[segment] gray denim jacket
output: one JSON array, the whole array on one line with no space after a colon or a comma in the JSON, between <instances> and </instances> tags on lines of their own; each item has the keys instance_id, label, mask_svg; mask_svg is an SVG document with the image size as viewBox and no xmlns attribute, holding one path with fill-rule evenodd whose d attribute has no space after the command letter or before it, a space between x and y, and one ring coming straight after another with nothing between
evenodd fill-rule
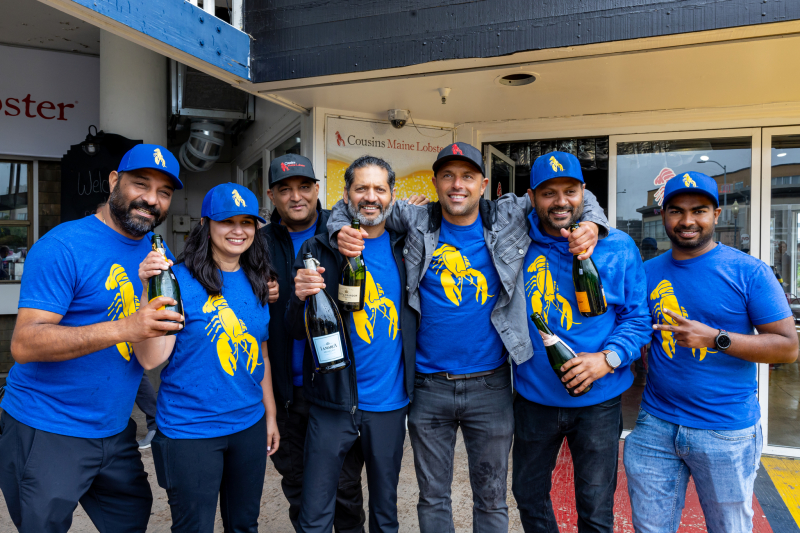
<instances>
[{"instance_id":1,"label":"gray denim jacket","mask_svg":"<svg viewBox=\"0 0 800 533\"><path fill-rule=\"evenodd\" d=\"M533 352L527 324L523 274L523 260L530 244L528 216L533 210L528 196L519 197L510 193L494 201L480 200L479 208L484 228L484 236L502 285L502 291L491 314L491 320L510 355L518 365L532 358ZM442 217L442 209L439 201L423 206L415 206L397 200L387 221L387 227L398 232L407 233L404 252L407 280L408 304L421 315L421 306L419 285L432 259L432 255L438 243ZM600 229L600 238L607 236L608 222L594 195L584 190L584 212L582 220L596 223ZM344 202L340 200L334 205L327 225L332 246L339 247L335 235L343 226L350 225L351 219Z\"/></svg>"}]
</instances>

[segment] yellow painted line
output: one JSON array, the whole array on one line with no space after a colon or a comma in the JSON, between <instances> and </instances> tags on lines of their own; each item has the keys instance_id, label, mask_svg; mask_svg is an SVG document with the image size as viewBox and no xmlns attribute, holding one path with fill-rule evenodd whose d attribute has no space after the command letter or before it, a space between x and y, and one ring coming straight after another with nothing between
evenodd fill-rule
<instances>
[{"instance_id":1,"label":"yellow painted line","mask_svg":"<svg viewBox=\"0 0 800 533\"><path fill-rule=\"evenodd\" d=\"M800 528L800 460L774 457L762 457L761 461L772 479L773 483L795 521Z\"/></svg>"}]
</instances>

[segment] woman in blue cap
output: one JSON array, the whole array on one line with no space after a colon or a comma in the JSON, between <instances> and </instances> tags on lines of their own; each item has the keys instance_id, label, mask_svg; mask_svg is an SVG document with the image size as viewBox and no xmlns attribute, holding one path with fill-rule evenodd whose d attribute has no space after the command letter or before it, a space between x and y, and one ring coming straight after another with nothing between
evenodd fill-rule
<instances>
[{"instance_id":1,"label":"woman in blue cap","mask_svg":"<svg viewBox=\"0 0 800 533\"><path fill-rule=\"evenodd\" d=\"M207 193L202 204L201 221L189 234L184 251L173 270L179 284L183 301L185 327L173 336L158 337L133 344L135 353L143 368L152 369L169 360L162 373L157 408L158 431L151 442L158 484L167 491L173 521L172 532L213 532L218 496L225 531L256 533L267 456L276 452L279 442L269 360L267 356L269 280L274 276L264 235L257 230L257 222L265 222L258 214L258 202L254 194L240 185L227 183L216 186ZM170 266L160 254L152 251L141 264L139 272L146 299L148 279Z\"/></svg>"}]
</instances>

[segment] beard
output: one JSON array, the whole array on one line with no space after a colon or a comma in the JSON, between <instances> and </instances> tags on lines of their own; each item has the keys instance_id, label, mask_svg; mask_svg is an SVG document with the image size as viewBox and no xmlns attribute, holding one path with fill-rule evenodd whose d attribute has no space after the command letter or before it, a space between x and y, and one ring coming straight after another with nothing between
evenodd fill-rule
<instances>
[{"instance_id":1,"label":"beard","mask_svg":"<svg viewBox=\"0 0 800 533\"><path fill-rule=\"evenodd\" d=\"M388 207L385 207L379 203L374 202L360 201L354 208L354 204L351 199L347 204L347 210L351 217L357 219L362 226L375 226L380 224L385 221L392 212L393 205L391 202ZM373 218L369 218L365 215L361 213L361 209L368 206L372 206L377 207L379 211L377 216Z\"/></svg>"},{"instance_id":2,"label":"beard","mask_svg":"<svg viewBox=\"0 0 800 533\"><path fill-rule=\"evenodd\" d=\"M570 225L579 221L583 213L583 203L581 202L578 207L573 207L570 203L565 206L553 206L547 209L536 207L535 209L538 217L542 224L554 230L559 231L562 229L568 229ZM565 211L565 210L572 214L567 221L558 223L553 222L550 217L550 214L557 211Z\"/></svg>"},{"instance_id":3,"label":"beard","mask_svg":"<svg viewBox=\"0 0 800 533\"><path fill-rule=\"evenodd\" d=\"M108 200L109 210L116 223L127 233L136 237L141 238L163 222L167 218L167 213L162 213L158 206L151 205L141 200L135 200L128 203L119 190L119 181L113 190L112 190ZM152 214L154 218L151 220L143 218L135 213L136 209L146 211Z\"/></svg>"},{"instance_id":4,"label":"beard","mask_svg":"<svg viewBox=\"0 0 800 533\"><path fill-rule=\"evenodd\" d=\"M711 230L704 232L701 227L697 226L689 227L676 227L672 230L668 229L665 224L665 231L673 246L685 250L691 250L701 248L709 243L713 239L714 233L714 229L712 226ZM697 232L698 234L694 239L690 240L683 239L677 236L677 232L681 231L688 231Z\"/></svg>"}]
</instances>

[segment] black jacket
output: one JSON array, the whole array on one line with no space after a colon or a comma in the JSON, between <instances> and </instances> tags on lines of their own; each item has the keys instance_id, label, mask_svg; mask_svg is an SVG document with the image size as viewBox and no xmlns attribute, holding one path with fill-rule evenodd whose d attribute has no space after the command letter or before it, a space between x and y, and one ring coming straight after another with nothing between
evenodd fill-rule
<instances>
[{"instance_id":1,"label":"black jacket","mask_svg":"<svg viewBox=\"0 0 800 533\"><path fill-rule=\"evenodd\" d=\"M279 223L280 218L277 211L273 211L269 224L260 229L267 240L272 264L278 274L279 298L275 303L269 304L270 320L269 327L268 352L271 368L273 389L276 404L287 408L293 401L292 358L293 340L284 327L284 314L291 295L294 293L294 275L292 269L295 258L293 244L288 229ZM322 209L318 200L317 207L318 214L315 234L325 233L330 211Z\"/></svg>"},{"instance_id":2,"label":"black jacket","mask_svg":"<svg viewBox=\"0 0 800 533\"><path fill-rule=\"evenodd\" d=\"M323 407L344 411L354 412L358 405L358 393L356 383L356 361L358 354L353 351L350 339L350 313L339 308L343 323L346 347L352 363L346 370L325 374L315 374L310 348L306 342L303 366L304 395L311 402ZM333 295L338 287L340 273L344 262L343 256L331 247L327 234L319 234L304 243L294 265L293 276L299 268L303 268L303 254L309 252L318 260L325 269L323 276L329 294ZM401 303L399 313L399 323L403 345L404 381L408 397L413 401L415 369L416 335L419 323L419 315L408 305L407 292L401 289ZM305 304L292 292L286 312L286 324L290 334L296 339L306 339L304 314ZM406 286L406 272L403 255L404 236L389 231L391 246L400 278L401 288Z\"/></svg>"}]
</instances>

